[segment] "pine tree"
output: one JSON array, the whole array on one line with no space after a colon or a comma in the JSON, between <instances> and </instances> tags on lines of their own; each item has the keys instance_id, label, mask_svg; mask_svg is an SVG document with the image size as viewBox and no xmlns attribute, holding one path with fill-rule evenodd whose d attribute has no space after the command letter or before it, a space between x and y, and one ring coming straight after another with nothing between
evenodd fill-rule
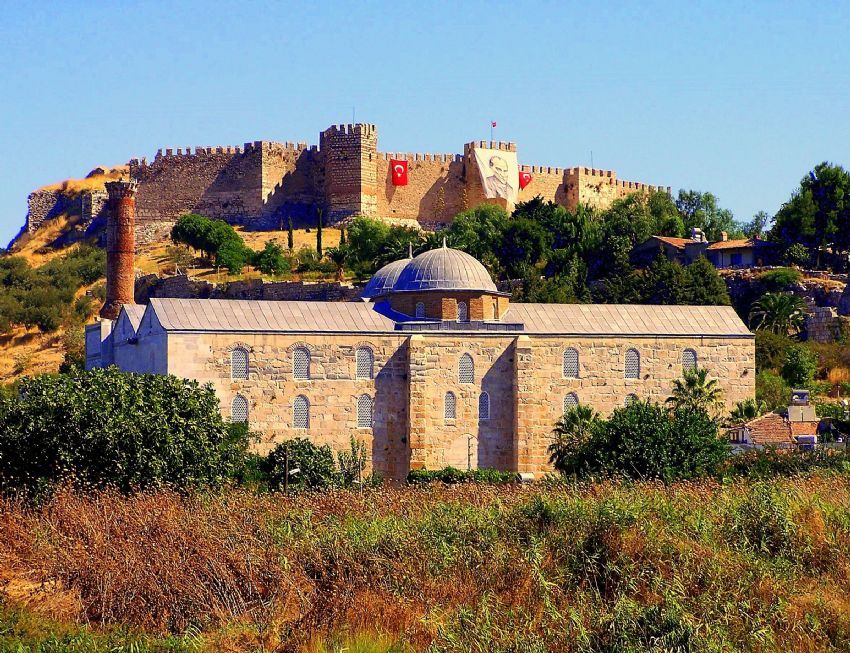
<instances>
[{"instance_id":1,"label":"pine tree","mask_svg":"<svg viewBox=\"0 0 850 653\"><path fill-rule=\"evenodd\" d=\"M685 286L683 295L683 303L694 305L730 305L731 301L725 282L716 269L705 257L701 256L685 268Z\"/></svg>"},{"instance_id":2,"label":"pine tree","mask_svg":"<svg viewBox=\"0 0 850 653\"><path fill-rule=\"evenodd\" d=\"M289 216L288 221L288 234L287 238L288 248L291 254L294 249L294 238L293 221L291 216Z\"/></svg>"},{"instance_id":3,"label":"pine tree","mask_svg":"<svg viewBox=\"0 0 850 653\"><path fill-rule=\"evenodd\" d=\"M344 226L340 226L340 240L339 244L340 248L344 247L346 243L346 239L345 230Z\"/></svg>"},{"instance_id":4,"label":"pine tree","mask_svg":"<svg viewBox=\"0 0 850 653\"><path fill-rule=\"evenodd\" d=\"M319 258L321 259L323 255L322 240L322 209L317 207L317 221L316 244L316 248Z\"/></svg>"}]
</instances>

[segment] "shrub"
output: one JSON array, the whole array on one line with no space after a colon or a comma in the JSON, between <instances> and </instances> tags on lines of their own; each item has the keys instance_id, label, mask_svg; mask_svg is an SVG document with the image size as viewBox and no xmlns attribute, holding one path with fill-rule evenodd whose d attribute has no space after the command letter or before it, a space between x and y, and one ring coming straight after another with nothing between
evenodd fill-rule
<instances>
[{"instance_id":1,"label":"shrub","mask_svg":"<svg viewBox=\"0 0 850 653\"><path fill-rule=\"evenodd\" d=\"M286 459L288 454L289 484L294 487L320 488L334 486L341 482L336 466L333 453L328 445L318 446L306 438L296 438L278 444L268 455L264 469L267 474L270 488L276 490L283 488L286 474ZM291 473L297 469L298 473Z\"/></svg>"},{"instance_id":2,"label":"shrub","mask_svg":"<svg viewBox=\"0 0 850 653\"><path fill-rule=\"evenodd\" d=\"M850 454L845 450L817 449L809 451L793 450L779 450L770 447L760 450L751 450L729 457L720 472L723 477L741 476L760 479L775 476L788 476L810 472L819 469L829 469L843 471L850 471Z\"/></svg>"},{"instance_id":3,"label":"shrub","mask_svg":"<svg viewBox=\"0 0 850 653\"><path fill-rule=\"evenodd\" d=\"M291 272L291 265L289 259L284 256L282 248L276 243L272 241L267 241L263 249L254 255L254 266L258 268L263 274L281 274Z\"/></svg>"},{"instance_id":4,"label":"shrub","mask_svg":"<svg viewBox=\"0 0 850 653\"><path fill-rule=\"evenodd\" d=\"M781 372L784 379L792 388L807 388L812 384L817 367L817 357L802 344L798 344L788 348Z\"/></svg>"},{"instance_id":5,"label":"shrub","mask_svg":"<svg viewBox=\"0 0 850 653\"><path fill-rule=\"evenodd\" d=\"M110 368L26 379L20 384L18 396L0 396L0 481L6 490L36 492L68 479L83 487L112 485L125 492L151 486L168 485L178 488L218 484L227 477L244 449L242 444L229 438L220 414L218 401L212 387L166 375L128 374Z\"/></svg>"},{"instance_id":6,"label":"shrub","mask_svg":"<svg viewBox=\"0 0 850 653\"><path fill-rule=\"evenodd\" d=\"M759 403L763 403L768 411L775 410L780 408L787 407L790 397L791 388L782 377L770 371L763 371L758 374L756 378L756 399Z\"/></svg>"},{"instance_id":7,"label":"shrub","mask_svg":"<svg viewBox=\"0 0 850 653\"><path fill-rule=\"evenodd\" d=\"M793 346L794 342L790 337L784 334L780 334L765 330L760 329L755 332L756 362L756 366L757 372L768 370L778 371L784 363L787 350Z\"/></svg>"},{"instance_id":8,"label":"shrub","mask_svg":"<svg viewBox=\"0 0 850 653\"><path fill-rule=\"evenodd\" d=\"M802 278L802 274L799 270L791 268L780 268L772 270L765 271L758 275L758 280L762 285L766 292L776 292L786 290L791 286L799 282Z\"/></svg>"},{"instance_id":9,"label":"shrub","mask_svg":"<svg viewBox=\"0 0 850 653\"><path fill-rule=\"evenodd\" d=\"M497 484L504 484L516 482L516 473L484 468L485 469L462 470L449 466L438 470L430 470L422 469L410 471L407 477L407 482L413 485L426 484L434 482L439 482L447 484L468 483Z\"/></svg>"}]
</instances>

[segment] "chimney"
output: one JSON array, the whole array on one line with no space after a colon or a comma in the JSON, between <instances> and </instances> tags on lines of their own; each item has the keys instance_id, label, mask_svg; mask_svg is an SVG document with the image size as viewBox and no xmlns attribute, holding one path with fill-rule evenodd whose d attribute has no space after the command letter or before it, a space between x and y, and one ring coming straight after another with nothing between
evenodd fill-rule
<instances>
[{"instance_id":1,"label":"chimney","mask_svg":"<svg viewBox=\"0 0 850 653\"><path fill-rule=\"evenodd\" d=\"M106 300L100 312L101 318L116 320L122 305L134 303L135 203L135 194L137 190L137 182L121 180L105 183L108 195Z\"/></svg>"},{"instance_id":2,"label":"chimney","mask_svg":"<svg viewBox=\"0 0 850 653\"><path fill-rule=\"evenodd\" d=\"M728 241L728 234L726 231L722 231L720 235L721 237L721 241L724 242Z\"/></svg>"}]
</instances>

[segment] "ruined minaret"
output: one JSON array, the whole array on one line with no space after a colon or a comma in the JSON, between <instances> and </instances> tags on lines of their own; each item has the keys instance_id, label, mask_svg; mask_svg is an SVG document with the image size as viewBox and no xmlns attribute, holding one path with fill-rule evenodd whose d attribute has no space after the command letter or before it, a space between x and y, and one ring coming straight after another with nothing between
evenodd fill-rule
<instances>
[{"instance_id":1,"label":"ruined minaret","mask_svg":"<svg viewBox=\"0 0 850 653\"><path fill-rule=\"evenodd\" d=\"M106 300L100 312L101 318L116 320L122 305L134 303L135 204L136 182L120 180L105 183L108 194L107 240L107 267Z\"/></svg>"}]
</instances>

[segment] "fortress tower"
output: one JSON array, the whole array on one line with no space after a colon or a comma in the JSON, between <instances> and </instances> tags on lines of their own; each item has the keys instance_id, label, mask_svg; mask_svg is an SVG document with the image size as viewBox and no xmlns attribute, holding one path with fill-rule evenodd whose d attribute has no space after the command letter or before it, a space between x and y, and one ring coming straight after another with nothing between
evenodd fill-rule
<instances>
[{"instance_id":1,"label":"fortress tower","mask_svg":"<svg viewBox=\"0 0 850 653\"><path fill-rule=\"evenodd\" d=\"M358 123L332 126L320 134L320 149L325 159L325 200L327 212L327 224L351 215L377 216L378 201L377 196L377 129L375 125Z\"/></svg>"},{"instance_id":2,"label":"fortress tower","mask_svg":"<svg viewBox=\"0 0 850 653\"><path fill-rule=\"evenodd\" d=\"M100 317L113 320L118 318L122 304L132 304L134 300L134 273L136 193L138 184L134 181L119 180L105 183L108 196L107 239L107 267L106 300L100 312Z\"/></svg>"}]
</instances>

